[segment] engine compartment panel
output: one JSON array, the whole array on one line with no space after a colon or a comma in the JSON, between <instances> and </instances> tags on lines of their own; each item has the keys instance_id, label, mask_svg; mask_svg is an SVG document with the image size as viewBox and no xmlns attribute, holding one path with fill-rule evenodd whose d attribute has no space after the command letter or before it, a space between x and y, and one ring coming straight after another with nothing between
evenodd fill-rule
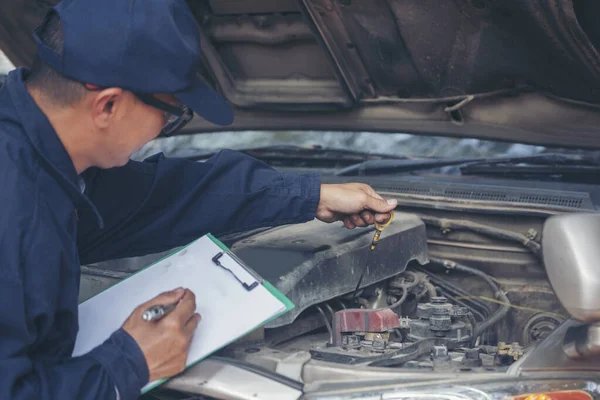
<instances>
[{"instance_id":1,"label":"engine compartment panel","mask_svg":"<svg viewBox=\"0 0 600 400\"><path fill-rule=\"evenodd\" d=\"M358 229L351 233L340 224L327 224L316 220L297 226L290 226L278 228L249 237L234 244L230 250L290 299L296 306L293 310L267 324L265 328L275 328L293 322L300 313L310 307L349 293L353 291L367 261L369 265L362 282L361 287L390 278L404 271L412 260L422 265L428 263L427 239L425 225L415 214L396 213L394 223L384 230L378 243L368 260L369 247L376 228ZM391 252L395 257L388 257Z\"/></svg>"}]
</instances>

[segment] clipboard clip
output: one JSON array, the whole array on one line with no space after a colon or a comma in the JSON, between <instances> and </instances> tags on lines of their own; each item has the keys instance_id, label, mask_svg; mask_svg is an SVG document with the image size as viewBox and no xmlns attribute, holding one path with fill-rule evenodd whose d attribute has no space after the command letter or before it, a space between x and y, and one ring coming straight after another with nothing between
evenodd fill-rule
<instances>
[{"instance_id":1,"label":"clipboard clip","mask_svg":"<svg viewBox=\"0 0 600 400\"><path fill-rule=\"evenodd\" d=\"M232 271L228 268L223 265L219 260L223 256L224 252L219 252L219 253L215 255L212 259L213 263L214 263L224 269L231 273L234 277L247 291L251 291L253 289L258 286L259 283L256 281L249 285L249 284L243 281Z\"/></svg>"}]
</instances>

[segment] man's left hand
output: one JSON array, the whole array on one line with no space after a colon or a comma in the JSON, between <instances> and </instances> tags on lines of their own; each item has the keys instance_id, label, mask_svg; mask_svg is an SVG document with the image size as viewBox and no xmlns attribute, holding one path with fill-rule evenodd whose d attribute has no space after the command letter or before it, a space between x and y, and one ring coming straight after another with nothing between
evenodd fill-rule
<instances>
[{"instance_id":1,"label":"man's left hand","mask_svg":"<svg viewBox=\"0 0 600 400\"><path fill-rule=\"evenodd\" d=\"M317 209L316 218L324 222L343 221L345 226L349 229L353 229L356 227L364 227L376 223L385 223L390 217L390 212L397 206L397 201L392 199L386 200L379 195L368 185L360 183L348 183L346 184L322 184L320 201Z\"/></svg>"}]
</instances>

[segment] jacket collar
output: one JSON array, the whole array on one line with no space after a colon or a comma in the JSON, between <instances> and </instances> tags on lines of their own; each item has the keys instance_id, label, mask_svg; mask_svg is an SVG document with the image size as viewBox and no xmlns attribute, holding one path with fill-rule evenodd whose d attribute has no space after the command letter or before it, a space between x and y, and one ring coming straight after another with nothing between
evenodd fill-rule
<instances>
[{"instance_id":1,"label":"jacket collar","mask_svg":"<svg viewBox=\"0 0 600 400\"><path fill-rule=\"evenodd\" d=\"M72 161L47 117L37 105L25 87L25 80L28 70L22 67L10 72L5 85L9 92L25 134L27 138L40 157L46 170L51 174L72 199L76 207L91 209L97 217L97 221L100 228L104 226L102 218L94 204L82 193L80 185L81 178L77 173Z\"/></svg>"}]
</instances>

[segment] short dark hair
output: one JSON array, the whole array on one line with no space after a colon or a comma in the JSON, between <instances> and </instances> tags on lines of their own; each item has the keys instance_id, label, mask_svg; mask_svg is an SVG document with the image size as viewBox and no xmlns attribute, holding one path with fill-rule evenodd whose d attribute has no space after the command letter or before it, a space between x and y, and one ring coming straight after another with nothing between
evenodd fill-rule
<instances>
[{"instance_id":1,"label":"short dark hair","mask_svg":"<svg viewBox=\"0 0 600 400\"><path fill-rule=\"evenodd\" d=\"M59 105L65 106L74 104L82 99L86 95L86 90L82 84L66 77L47 64L37 54L32 65L30 73L27 80L29 84L54 102ZM39 35L41 40L50 48L62 56L64 45L64 34L62 24L59 17L56 13L52 13L42 28Z\"/></svg>"}]
</instances>

